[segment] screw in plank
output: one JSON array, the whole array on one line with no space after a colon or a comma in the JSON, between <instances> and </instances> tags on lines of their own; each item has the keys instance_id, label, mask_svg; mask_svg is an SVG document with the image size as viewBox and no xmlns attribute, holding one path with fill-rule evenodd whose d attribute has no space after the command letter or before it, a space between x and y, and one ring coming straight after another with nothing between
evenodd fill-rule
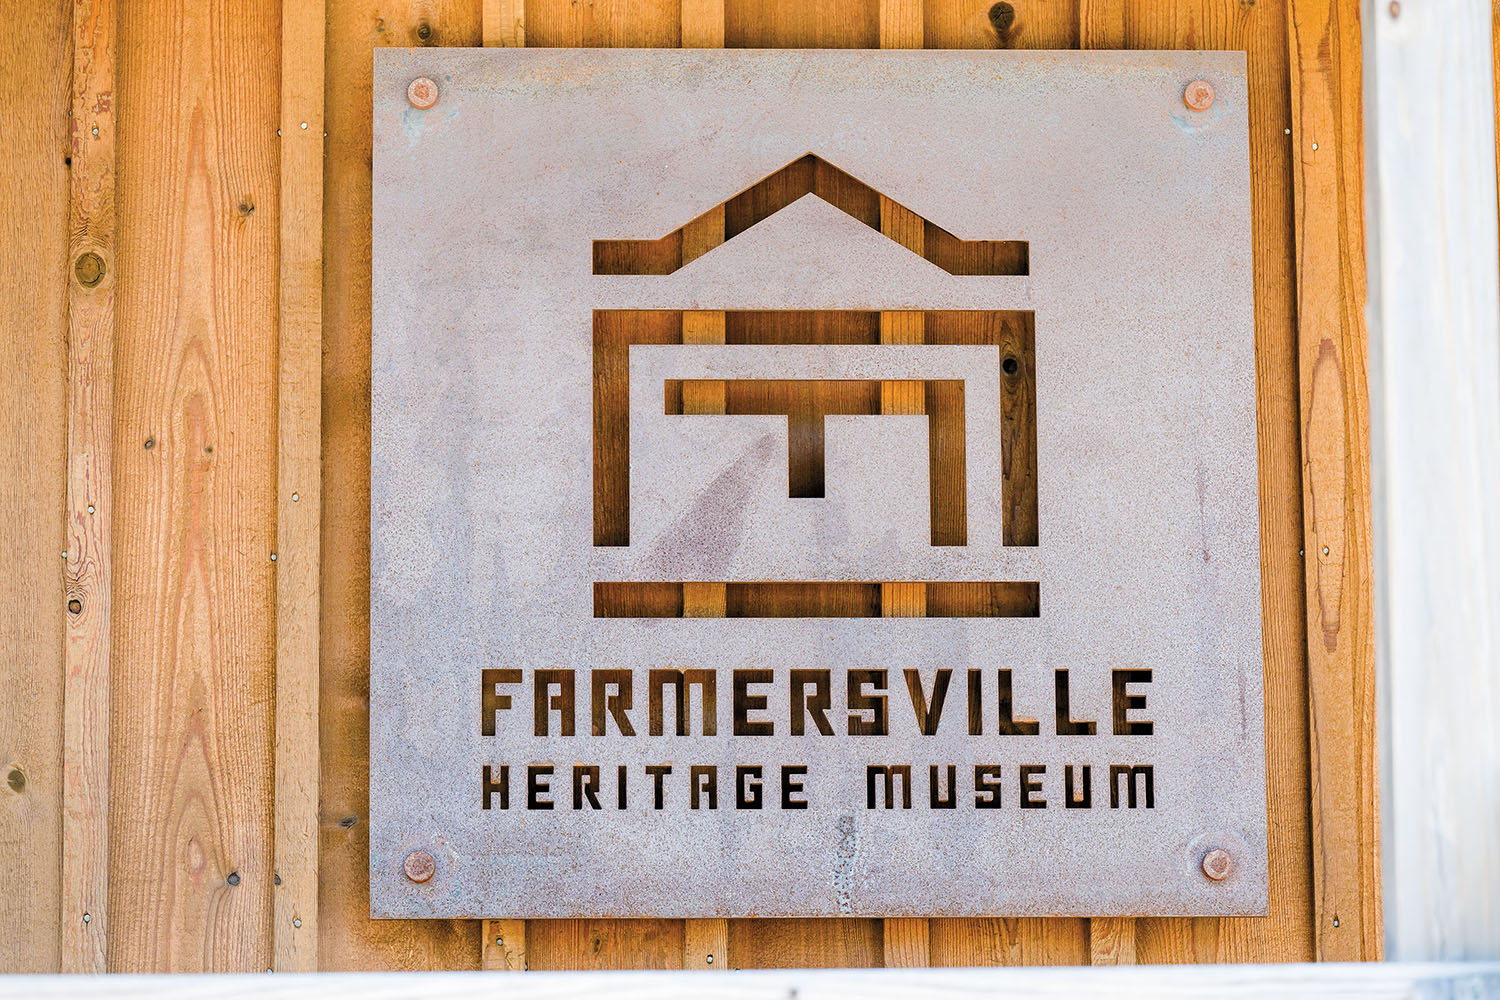
<instances>
[{"instance_id":1,"label":"screw in plank","mask_svg":"<svg viewBox=\"0 0 1500 1000\"><path fill-rule=\"evenodd\" d=\"M1215 881L1222 881L1230 876L1233 870L1233 861L1228 851L1220 848L1209 851L1202 860L1202 870L1207 877Z\"/></svg>"},{"instance_id":2,"label":"screw in plank","mask_svg":"<svg viewBox=\"0 0 1500 1000\"><path fill-rule=\"evenodd\" d=\"M75 276L82 286L88 288L96 287L103 280L106 268L103 258L97 252L89 251L80 255L75 262Z\"/></svg>"},{"instance_id":3,"label":"screw in plank","mask_svg":"<svg viewBox=\"0 0 1500 1000\"><path fill-rule=\"evenodd\" d=\"M1190 109L1196 111L1207 111L1212 105L1216 94L1211 84L1203 80L1195 80L1187 85L1183 94L1184 104Z\"/></svg>"},{"instance_id":4,"label":"screw in plank","mask_svg":"<svg viewBox=\"0 0 1500 1000\"><path fill-rule=\"evenodd\" d=\"M425 110L434 106L438 99L438 87L432 79L424 77L420 77L411 81L407 90L408 99L412 106L420 110Z\"/></svg>"},{"instance_id":5,"label":"screw in plank","mask_svg":"<svg viewBox=\"0 0 1500 1000\"><path fill-rule=\"evenodd\" d=\"M414 850L406 856L403 863L403 869L407 878L416 883L423 883L429 880L435 873L435 860L431 854L424 850Z\"/></svg>"}]
</instances>

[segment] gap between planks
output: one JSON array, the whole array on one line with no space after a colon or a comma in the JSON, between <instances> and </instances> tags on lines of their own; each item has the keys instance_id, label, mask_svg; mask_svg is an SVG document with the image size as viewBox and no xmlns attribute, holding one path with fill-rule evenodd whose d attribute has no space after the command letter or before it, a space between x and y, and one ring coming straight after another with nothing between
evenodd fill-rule
<instances>
[{"instance_id":1,"label":"gap between planks","mask_svg":"<svg viewBox=\"0 0 1500 1000\"><path fill-rule=\"evenodd\" d=\"M728 920L715 918L685 920L683 969L731 969L728 951ZM682 0L680 38L683 48L722 48L725 43L725 0ZM723 204L683 227L682 257L684 265L725 242L725 217ZM722 344L725 340L726 319L723 311L684 312L682 317L682 342L700 344ZM723 617L726 612L726 589L723 583L684 585L684 617ZM724 413L726 397L723 381L696 386L691 395L684 389L683 413Z\"/></svg>"},{"instance_id":2,"label":"gap between planks","mask_svg":"<svg viewBox=\"0 0 1500 1000\"><path fill-rule=\"evenodd\" d=\"M66 618L62 811L62 889L60 899L61 967L64 972L104 973L107 969L108 815L110 722L111 568L114 296L115 286L115 120L114 115L116 19L114 0L79 0L73 6L73 63L68 301L68 393L67 544L64 579Z\"/></svg>"},{"instance_id":3,"label":"gap between planks","mask_svg":"<svg viewBox=\"0 0 1500 1000\"><path fill-rule=\"evenodd\" d=\"M1126 917L1092 917L1088 922L1089 960L1093 966L1136 965L1137 924L1135 919ZM1125 0L1079 0L1079 48L1084 49L1125 49Z\"/></svg>"},{"instance_id":4,"label":"gap between planks","mask_svg":"<svg viewBox=\"0 0 1500 1000\"><path fill-rule=\"evenodd\" d=\"M524 971L528 968L526 920L518 919L484 919L481 924L481 944L480 967L482 971ZM482 43L484 47L522 47L525 43L525 0L483 0L481 25Z\"/></svg>"}]
</instances>

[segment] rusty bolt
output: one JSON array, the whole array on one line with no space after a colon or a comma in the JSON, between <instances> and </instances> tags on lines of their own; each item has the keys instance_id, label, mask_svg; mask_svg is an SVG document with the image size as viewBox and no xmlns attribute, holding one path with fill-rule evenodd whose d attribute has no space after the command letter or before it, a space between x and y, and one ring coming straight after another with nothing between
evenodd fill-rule
<instances>
[{"instance_id":1,"label":"rusty bolt","mask_svg":"<svg viewBox=\"0 0 1500 1000\"><path fill-rule=\"evenodd\" d=\"M1221 881L1229 877L1233 870L1233 862L1229 853L1223 849L1213 849L1206 854L1202 861L1202 870L1207 877L1215 881Z\"/></svg>"},{"instance_id":2,"label":"rusty bolt","mask_svg":"<svg viewBox=\"0 0 1500 1000\"><path fill-rule=\"evenodd\" d=\"M403 868L407 878L414 882L423 883L429 880L435 873L435 860L431 854L424 850L416 850L407 855L403 863Z\"/></svg>"},{"instance_id":3,"label":"rusty bolt","mask_svg":"<svg viewBox=\"0 0 1500 1000\"><path fill-rule=\"evenodd\" d=\"M93 251L89 251L79 256L75 262L75 275L80 284L87 288L96 287L103 279L105 272L105 265L101 256Z\"/></svg>"},{"instance_id":4,"label":"rusty bolt","mask_svg":"<svg viewBox=\"0 0 1500 1000\"><path fill-rule=\"evenodd\" d=\"M1185 105L1190 109L1196 111L1206 111L1212 106L1215 96L1214 89L1208 82L1201 80L1195 80L1187 85L1184 91L1183 98Z\"/></svg>"},{"instance_id":5,"label":"rusty bolt","mask_svg":"<svg viewBox=\"0 0 1500 1000\"><path fill-rule=\"evenodd\" d=\"M438 88L435 82L429 78L419 77L410 82L407 92L408 99L412 106L420 110L425 110L434 106L438 99Z\"/></svg>"}]
</instances>

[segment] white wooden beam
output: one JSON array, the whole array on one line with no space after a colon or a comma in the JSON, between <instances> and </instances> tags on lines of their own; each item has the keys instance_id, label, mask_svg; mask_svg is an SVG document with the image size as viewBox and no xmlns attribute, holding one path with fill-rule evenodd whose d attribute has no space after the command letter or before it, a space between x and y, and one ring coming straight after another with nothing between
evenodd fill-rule
<instances>
[{"instance_id":1,"label":"white wooden beam","mask_svg":"<svg viewBox=\"0 0 1500 1000\"><path fill-rule=\"evenodd\" d=\"M1496 160L1490 5L1479 0L1366 0L1367 167L1369 174L1372 429L1383 754L1382 813L1387 956L1395 960L1500 958L1500 540L1500 253L1497 249Z\"/></svg>"}]
</instances>

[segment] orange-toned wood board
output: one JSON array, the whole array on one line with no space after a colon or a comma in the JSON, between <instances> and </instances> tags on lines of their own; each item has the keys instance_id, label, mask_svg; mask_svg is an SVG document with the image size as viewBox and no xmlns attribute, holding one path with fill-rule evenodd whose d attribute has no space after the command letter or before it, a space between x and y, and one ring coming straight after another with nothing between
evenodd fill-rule
<instances>
[{"instance_id":1,"label":"orange-toned wood board","mask_svg":"<svg viewBox=\"0 0 1500 1000\"><path fill-rule=\"evenodd\" d=\"M413 969L1055 964L1371 959L1380 956L1381 926L1374 746L1359 19L1353 0L1002 0L376 0L326 0L321 43L302 14L239 0L181 8L147 0L118 20L108 0L13 10L0 70L15 100L0 121L7 156L0 212L8 248L0 290L10 316L0 396L0 523L15 572L0 575L0 669L15 694L0 711L0 880L12 893L0 921L0 970L254 970L314 961L322 969ZM775 921L372 921L368 914L368 715L371 49L476 44L541 46L1244 49L1248 59L1271 915L1263 918L1140 918L1127 927L1072 918ZM275 903L279 857L315 872L315 910ZM276 132L320 115L328 136L322 156ZM321 336L316 417L303 378L314 369L306 336ZM284 702L315 679L318 701L312 720ZM281 562L279 528L318 562ZM678 320L677 336L714 336L713 319ZM316 721L316 750L277 740ZM315 784L277 788L277 762ZM313 511L292 522L288 490ZM299 287L320 248L322 276ZM286 900L309 899L291 875Z\"/></svg>"}]
</instances>

